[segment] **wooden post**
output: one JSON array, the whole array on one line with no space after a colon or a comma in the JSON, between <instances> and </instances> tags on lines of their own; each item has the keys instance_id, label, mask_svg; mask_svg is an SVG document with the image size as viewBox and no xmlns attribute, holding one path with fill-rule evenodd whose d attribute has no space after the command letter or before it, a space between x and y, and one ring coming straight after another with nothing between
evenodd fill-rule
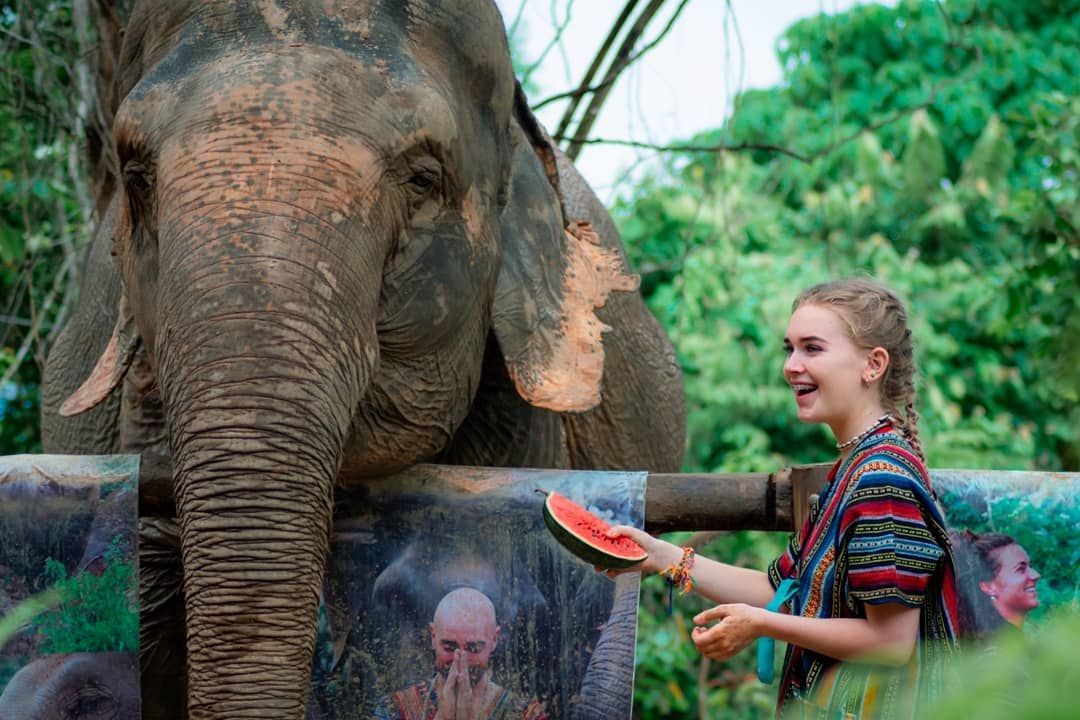
<instances>
[{"instance_id":1,"label":"wooden post","mask_svg":"<svg viewBox=\"0 0 1080 720\"><path fill-rule=\"evenodd\" d=\"M813 465L796 466L784 471L788 473L792 490L793 522L793 531L799 532L809 517L811 505L816 504L818 496L826 483L831 464L817 464Z\"/></svg>"}]
</instances>

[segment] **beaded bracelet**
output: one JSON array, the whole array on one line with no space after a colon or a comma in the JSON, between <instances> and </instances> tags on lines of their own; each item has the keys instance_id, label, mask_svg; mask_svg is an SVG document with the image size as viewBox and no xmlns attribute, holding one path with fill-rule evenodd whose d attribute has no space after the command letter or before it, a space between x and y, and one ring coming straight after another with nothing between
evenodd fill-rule
<instances>
[{"instance_id":1,"label":"beaded bracelet","mask_svg":"<svg viewBox=\"0 0 1080 720\"><path fill-rule=\"evenodd\" d=\"M677 565L672 565L662 571L661 575L666 578L668 583L674 587L678 587L681 595L685 594L692 589L694 582L691 573L695 557L695 550L688 546L683 548L682 558Z\"/></svg>"},{"instance_id":2,"label":"beaded bracelet","mask_svg":"<svg viewBox=\"0 0 1080 720\"><path fill-rule=\"evenodd\" d=\"M681 559L679 563L668 567L660 573L666 580L669 587L668 598L668 614L672 613L672 591L675 587L679 588L680 595L685 595L695 585L691 572L696 554L692 547L686 546L683 550Z\"/></svg>"}]
</instances>

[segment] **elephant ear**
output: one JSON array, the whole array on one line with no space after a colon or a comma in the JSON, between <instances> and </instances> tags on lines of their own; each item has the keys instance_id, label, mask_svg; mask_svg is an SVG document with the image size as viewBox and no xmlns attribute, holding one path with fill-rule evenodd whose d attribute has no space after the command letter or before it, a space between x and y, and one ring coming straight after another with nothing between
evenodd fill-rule
<instances>
[{"instance_id":1,"label":"elephant ear","mask_svg":"<svg viewBox=\"0 0 1080 720\"><path fill-rule=\"evenodd\" d=\"M493 307L493 327L510 375L520 396L532 405L559 412L583 412L600 404L604 361L602 333L609 329L594 313L613 291L635 291L640 278L626 274L617 252L601 247L598 236L587 222L568 223L564 217L550 141L536 123L519 93L514 128L517 140L505 206L500 219L502 258Z\"/></svg>"},{"instance_id":2,"label":"elephant ear","mask_svg":"<svg viewBox=\"0 0 1080 720\"><path fill-rule=\"evenodd\" d=\"M114 389L119 386L132 363L140 343L140 337L125 295L121 293L117 320L109 342L90 375L82 384L59 408L59 416L68 417L88 411L105 400Z\"/></svg>"}]
</instances>

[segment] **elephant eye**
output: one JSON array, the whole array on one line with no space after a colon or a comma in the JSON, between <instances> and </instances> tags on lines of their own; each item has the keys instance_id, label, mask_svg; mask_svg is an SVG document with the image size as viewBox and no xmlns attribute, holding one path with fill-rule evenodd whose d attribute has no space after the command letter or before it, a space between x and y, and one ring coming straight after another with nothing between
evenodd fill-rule
<instances>
[{"instance_id":1,"label":"elephant eye","mask_svg":"<svg viewBox=\"0 0 1080 720\"><path fill-rule=\"evenodd\" d=\"M426 193L433 189L436 185L438 178L436 174L430 171L424 170L413 174L407 182L412 190Z\"/></svg>"},{"instance_id":2,"label":"elephant eye","mask_svg":"<svg viewBox=\"0 0 1080 720\"><path fill-rule=\"evenodd\" d=\"M143 162L132 160L124 164L123 177L124 193L127 204L128 221L123 229L130 237L130 248L136 251L144 250L155 232L156 221L152 202L154 179L152 168ZM117 255L117 245L114 238L113 254Z\"/></svg>"},{"instance_id":3,"label":"elephant eye","mask_svg":"<svg viewBox=\"0 0 1080 720\"><path fill-rule=\"evenodd\" d=\"M150 170L144 163L132 161L124 165L123 178L133 219L137 219L143 210L149 197L152 184Z\"/></svg>"},{"instance_id":4,"label":"elephant eye","mask_svg":"<svg viewBox=\"0 0 1080 720\"><path fill-rule=\"evenodd\" d=\"M141 190L148 190L150 186L149 175L149 169L144 163L136 161L129 161L125 166L123 171L125 186L130 190L140 191Z\"/></svg>"},{"instance_id":5,"label":"elephant eye","mask_svg":"<svg viewBox=\"0 0 1080 720\"><path fill-rule=\"evenodd\" d=\"M110 715L115 714L115 701L110 691L99 682L90 681L87 685L79 688L71 702L64 717L77 718Z\"/></svg>"},{"instance_id":6,"label":"elephant eye","mask_svg":"<svg viewBox=\"0 0 1080 720\"><path fill-rule=\"evenodd\" d=\"M414 221L427 218L429 221L437 211L443 188L443 178L438 169L421 166L414 166L403 184L403 188L408 206L408 215Z\"/></svg>"}]
</instances>

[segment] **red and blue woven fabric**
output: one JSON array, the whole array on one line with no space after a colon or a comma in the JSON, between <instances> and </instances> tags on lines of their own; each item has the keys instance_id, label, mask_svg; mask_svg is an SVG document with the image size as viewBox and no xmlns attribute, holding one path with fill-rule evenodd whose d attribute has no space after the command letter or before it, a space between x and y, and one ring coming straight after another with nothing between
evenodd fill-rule
<instances>
[{"instance_id":1,"label":"red and blue woven fabric","mask_svg":"<svg viewBox=\"0 0 1080 720\"><path fill-rule=\"evenodd\" d=\"M889 423L862 441L845 461L834 465L817 508L798 536L793 535L786 551L767 571L775 588L785 578L795 578L799 589L792 603L792 613L819 618L866 618L866 604L895 603L922 609L916 653L906 667L892 668L840 661L789 645L781 681L777 715L794 712L795 717L916 718L924 707L945 690L959 630L954 568L946 523L932 491L927 470L903 435Z\"/></svg>"}]
</instances>

